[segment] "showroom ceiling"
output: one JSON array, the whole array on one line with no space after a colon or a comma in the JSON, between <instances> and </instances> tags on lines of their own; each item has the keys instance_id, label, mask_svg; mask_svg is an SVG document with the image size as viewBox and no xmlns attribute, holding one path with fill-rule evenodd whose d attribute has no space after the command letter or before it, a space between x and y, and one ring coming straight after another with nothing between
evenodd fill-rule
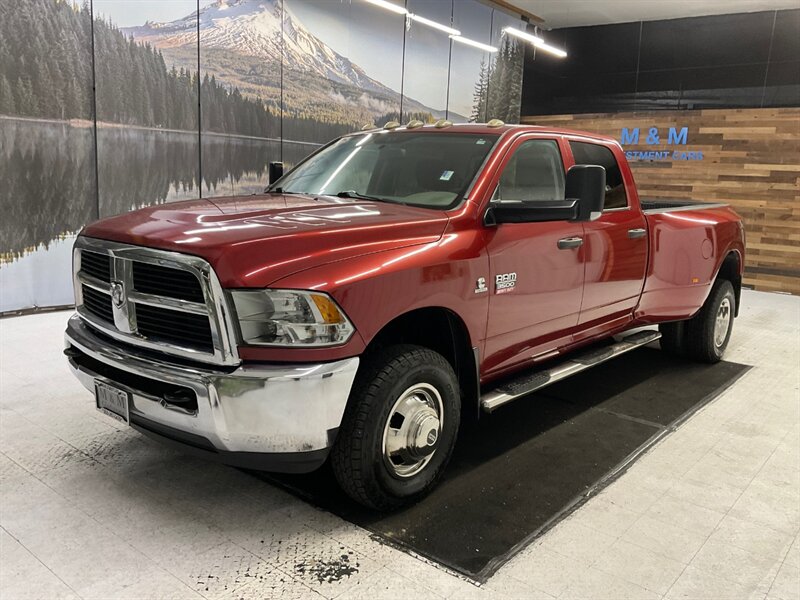
<instances>
[{"instance_id":1,"label":"showroom ceiling","mask_svg":"<svg viewBox=\"0 0 800 600\"><path fill-rule=\"evenodd\" d=\"M544 19L546 28L556 28L650 20L666 19L697 16L798 8L798 0L672 0L668 2L655 0L509 0L507 4L512 4L523 11L534 14Z\"/></svg>"}]
</instances>

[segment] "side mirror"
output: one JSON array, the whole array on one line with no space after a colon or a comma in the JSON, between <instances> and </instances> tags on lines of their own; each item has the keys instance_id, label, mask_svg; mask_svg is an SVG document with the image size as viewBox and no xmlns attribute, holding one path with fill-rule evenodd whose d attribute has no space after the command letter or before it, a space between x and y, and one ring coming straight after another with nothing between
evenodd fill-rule
<instances>
[{"instance_id":1,"label":"side mirror","mask_svg":"<svg viewBox=\"0 0 800 600\"><path fill-rule=\"evenodd\" d=\"M605 198L605 168L597 165L575 165L567 171L565 186L566 200L510 201L501 200L491 203L484 218L484 223L489 226L504 223L519 223L561 221L583 222L595 220L601 216Z\"/></svg>"},{"instance_id":2,"label":"side mirror","mask_svg":"<svg viewBox=\"0 0 800 600\"><path fill-rule=\"evenodd\" d=\"M491 203L484 219L486 225L494 225L502 223L521 223L555 221L575 221L579 213L578 200L555 200L553 201L500 201Z\"/></svg>"},{"instance_id":3,"label":"side mirror","mask_svg":"<svg viewBox=\"0 0 800 600\"><path fill-rule=\"evenodd\" d=\"M606 172L604 167L596 165L574 165L568 171L566 176L565 191L566 198L578 200L578 213L574 221L590 221L595 220L601 216L604 206L606 182Z\"/></svg>"},{"instance_id":4,"label":"side mirror","mask_svg":"<svg viewBox=\"0 0 800 600\"><path fill-rule=\"evenodd\" d=\"M268 184L271 185L276 181L283 175L284 171L284 166L283 162L270 162L268 166Z\"/></svg>"}]
</instances>

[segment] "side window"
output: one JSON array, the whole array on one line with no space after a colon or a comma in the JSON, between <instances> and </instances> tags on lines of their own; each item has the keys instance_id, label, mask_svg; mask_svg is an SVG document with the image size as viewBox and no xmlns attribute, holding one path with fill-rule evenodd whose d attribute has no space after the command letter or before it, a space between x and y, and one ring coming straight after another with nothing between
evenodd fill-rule
<instances>
[{"instance_id":1,"label":"side window","mask_svg":"<svg viewBox=\"0 0 800 600\"><path fill-rule=\"evenodd\" d=\"M589 164L603 166L606 170L606 192L604 209L621 208L628 206L628 202L621 172L616 160L611 150L605 146L590 143L571 141L570 145L576 164Z\"/></svg>"},{"instance_id":2,"label":"side window","mask_svg":"<svg viewBox=\"0 0 800 600\"><path fill-rule=\"evenodd\" d=\"M564 172L562 159L556 141L552 140L529 140L522 143L514 153L504 169L494 196L494 200L507 201L543 201L564 199Z\"/></svg>"}]
</instances>

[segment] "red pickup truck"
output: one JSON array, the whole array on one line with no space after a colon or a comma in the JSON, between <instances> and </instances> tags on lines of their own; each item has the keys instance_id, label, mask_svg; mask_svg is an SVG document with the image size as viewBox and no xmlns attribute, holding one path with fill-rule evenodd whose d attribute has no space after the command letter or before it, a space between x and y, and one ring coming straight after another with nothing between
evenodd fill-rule
<instances>
[{"instance_id":1,"label":"red pickup truck","mask_svg":"<svg viewBox=\"0 0 800 600\"><path fill-rule=\"evenodd\" d=\"M74 246L74 272L77 313L68 322L65 353L75 374L94 395L97 408L160 440L234 465L285 472L309 472L329 460L340 486L357 501L378 509L390 509L422 496L436 484L451 454L460 422L661 337L662 349L703 361L719 361L728 342L738 308L744 259L744 232L740 218L725 204L641 200L621 147L612 139L574 131L498 123L454 125L444 120L430 126L415 122L354 133L334 140L273 182L263 195L207 199L154 206L87 225Z\"/></svg>"}]
</instances>

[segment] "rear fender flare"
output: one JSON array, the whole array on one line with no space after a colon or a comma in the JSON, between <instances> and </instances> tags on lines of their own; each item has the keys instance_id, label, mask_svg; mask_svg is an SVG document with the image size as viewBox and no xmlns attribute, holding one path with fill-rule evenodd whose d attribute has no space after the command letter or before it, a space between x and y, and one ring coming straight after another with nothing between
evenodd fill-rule
<instances>
[{"instance_id":1,"label":"rear fender flare","mask_svg":"<svg viewBox=\"0 0 800 600\"><path fill-rule=\"evenodd\" d=\"M737 266L735 279L729 276L725 277L732 283L734 290L736 303L734 316L738 317L740 305L743 271L744 273L743 249L733 243L725 252L720 254L721 258L715 268L713 277L708 288L708 293L704 299L704 304L710 293L714 283L723 273L723 269L726 263L732 255L735 256ZM725 275L731 275L726 272Z\"/></svg>"}]
</instances>

